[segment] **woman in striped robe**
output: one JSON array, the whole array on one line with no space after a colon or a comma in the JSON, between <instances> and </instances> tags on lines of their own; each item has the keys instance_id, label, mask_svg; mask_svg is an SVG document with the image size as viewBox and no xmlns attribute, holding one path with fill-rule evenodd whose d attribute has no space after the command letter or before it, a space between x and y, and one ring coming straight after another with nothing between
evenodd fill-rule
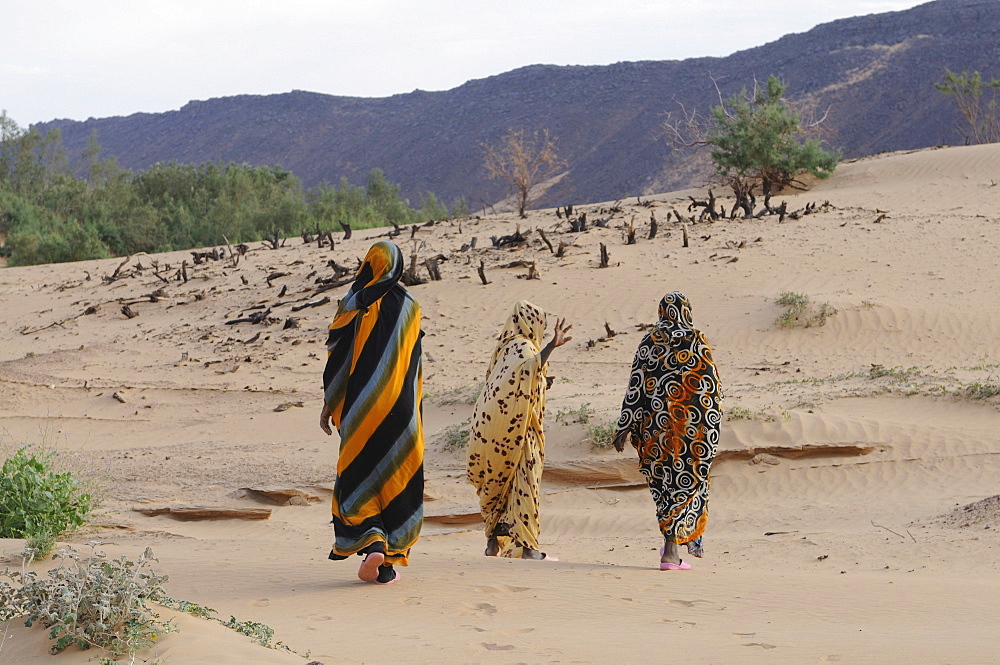
<instances>
[{"instance_id":1,"label":"woman in striped robe","mask_svg":"<svg viewBox=\"0 0 1000 665\"><path fill-rule=\"evenodd\" d=\"M341 437L332 507L335 540L329 559L340 560L355 554L365 557L357 574L363 581L388 584L399 578L392 565L408 565L408 553L420 534L423 516L423 458L424 446L421 411L422 386L420 308L415 299L398 283L403 271L403 254L393 242L379 241L370 248L331 325L327 344L328 358L324 374L324 403L320 423L324 433L332 434L331 421Z\"/></svg>"}]
</instances>

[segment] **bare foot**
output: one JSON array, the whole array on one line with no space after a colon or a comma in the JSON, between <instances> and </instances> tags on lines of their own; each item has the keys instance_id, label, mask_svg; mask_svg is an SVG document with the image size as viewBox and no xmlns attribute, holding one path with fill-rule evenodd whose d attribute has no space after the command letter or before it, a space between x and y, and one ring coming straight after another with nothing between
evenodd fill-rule
<instances>
[{"instance_id":1,"label":"bare foot","mask_svg":"<svg viewBox=\"0 0 1000 665\"><path fill-rule=\"evenodd\" d=\"M556 557L548 555L546 553L526 547L522 547L521 559L536 560L559 561Z\"/></svg>"},{"instance_id":2,"label":"bare foot","mask_svg":"<svg viewBox=\"0 0 1000 665\"><path fill-rule=\"evenodd\" d=\"M380 552L372 552L365 556L363 561L358 571L358 576L362 581L369 582L373 582L377 579L379 572L379 568L383 563L385 559L385 555Z\"/></svg>"},{"instance_id":3,"label":"bare foot","mask_svg":"<svg viewBox=\"0 0 1000 665\"><path fill-rule=\"evenodd\" d=\"M484 554L487 556L498 556L500 550L499 539L495 536L488 539L486 548Z\"/></svg>"},{"instance_id":4,"label":"bare foot","mask_svg":"<svg viewBox=\"0 0 1000 665\"><path fill-rule=\"evenodd\" d=\"M668 543L666 541L664 547L660 550L661 558L661 563L667 563L680 564L681 562L680 552L676 543Z\"/></svg>"}]
</instances>

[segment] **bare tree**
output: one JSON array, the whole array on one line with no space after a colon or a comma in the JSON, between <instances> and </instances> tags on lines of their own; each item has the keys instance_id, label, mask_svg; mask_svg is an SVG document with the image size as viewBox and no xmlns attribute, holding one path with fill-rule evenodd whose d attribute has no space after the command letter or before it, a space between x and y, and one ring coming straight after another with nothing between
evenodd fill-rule
<instances>
[{"instance_id":1,"label":"bare tree","mask_svg":"<svg viewBox=\"0 0 1000 665\"><path fill-rule=\"evenodd\" d=\"M484 166L490 178L504 181L515 196L520 217L526 217L526 210L532 202L531 193L534 187L566 167L566 162L558 157L555 150L555 138L551 137L547 129L529 133L522 129L508 131L497 145L481 144L484 151Z\"/></svg>"}]
</instances>

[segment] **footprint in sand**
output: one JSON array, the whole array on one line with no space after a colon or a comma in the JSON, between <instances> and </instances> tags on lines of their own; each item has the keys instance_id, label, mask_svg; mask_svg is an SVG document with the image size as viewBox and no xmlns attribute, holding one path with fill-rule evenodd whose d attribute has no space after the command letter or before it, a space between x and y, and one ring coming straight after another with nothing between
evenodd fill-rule
<instances>
[{"instance_id":1,"label":"footprint in sand","mask_svg":"<svg viewBox=\"0 0 1000 665\"><path fill-rule=\"evenodd\" d=\"M536 628L527 628L511 629L503 631L500 631L499 634L506 636L516 635L529 633L534 631Z\"/></svg>"},{"instance_id":2,"label":"footprint in sand","mask_svg":"<svg viewBox=\"0 0 1000 665\"><path fill-rule=\"evenodd\" d=\"M713 601L703 600L700 599L691 601L678 599L672 599L668 602L690 608L695 607L699 603L705 603L711 605L715 604Z\"/></svg>"},{"instance_id":3,"label":"footprint in sand","mask_svg":"<svg viewBox=\"0 0 1000 665\"><path fill-rule=\"evenodd\" d=\"M269 598L262 598L253 602L251 606L260 607L267 607L269 604Z\"/></svg>"},{"instance_id":4,"label":"footprint in sand","mask_svg":"<svg viewBox=\"0 0 1000 665\"><path fill-rule=\"evenodd\" d=\"M408 597L401 600L402 604L410 606L419 605L422 603L420 597Z\"/></svg>"},{"instance_id":5,"label":"footprint in sand","mask_svg":"<svg viewBox=\"0 0 1000 665\"><path fill-rule=\"evenodd\" d=\"M497 608L493 605L488 603L474 603L462 605L461 610L465 613L483 613L489 616L491 616L497 612Z\"/></svg>"},{"instance_id":6,"label":"footprint in sand","mask_svg":"<svg viewBox=\"0 0 1000 665\"><path fill-rule=\"evenodd\" d=\"M494 643L481 643L487 650L494 651L501 651L512 650L515 648L514 645L501 645Z\"/></svg>"},{"instance_id":7,"label":"footprint in sand","mask_svg":"<svg viewBox=\"0 0 1000 665\"><path fill-rule=\"evenodd\" d=\"M765 643L758 643L746 643L741 646L754 647L760 647L766 650L777 648L776 645Z\"/></svg>"},{"instance_id":8,"label":"footprint in sand","mask_svg":"<svg viewBox=\"0 0 1000 665\"><path fill-rule=\"evenodd\" d=\"M499 593L513 593L525 591L529 589L529 587L525 587L505 585L499 586L490 586L478 587L475 591L482 593L498 594Z\"/></svg>"},{"instance_id":9,"label":"footprint in sand","mask_svg":"<svg viewBox=\"0 0 1000 665\"><path fill-rule=\"evenodd\" d=\"M329 615L311 615L307 617L307 620L312 621L329 621L333 619L333 617Z\"/></svg>"}]
</instances>

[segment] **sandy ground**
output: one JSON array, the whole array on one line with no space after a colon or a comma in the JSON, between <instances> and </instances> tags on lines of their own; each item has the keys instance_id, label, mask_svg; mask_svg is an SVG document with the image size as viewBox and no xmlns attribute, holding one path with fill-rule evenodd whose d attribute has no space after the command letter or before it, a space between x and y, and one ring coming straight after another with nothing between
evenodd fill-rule
<instances>
[{"instance_id":1,"label":"sandy ground","mask_svg":"<svg viewBox=\"0 0 1000 665\"><path fill-rule=\"evenodd\" d=\"M327 261L354 266L380 230L360 231L331 250L293 238L276 251L256 243L236 267L224 259L192 266L190 253L132 257L109 282L121 259L0 270L0 436L7 452L26 442L58 448L65 463L100 480L106 504L95 522L66 541L79 548L96 539L111 557L154 548L171 596L215 608L221 618L263 622L297 654L263 648L213 622L178 615L180 631L163 637L136 662L183 663L670 663L988 663L1000 661L1000 500L1000 397L988 395L1000 382L1000 144L894 154L848 163L809 191L778 197L792 212L816 203L816 212L779 223L777 218L689 223L689 248L671 209L689 216L685 192L620 203L586 206L590 230L572 234L552 210L441 223L398 238L405 254L442 255L441 280L411 287L424 312L427 522L400 583L382 588L356 580L356 561L330 562L329 492L336 467L337 441L318 430L325 330L343 287L317 295L316 279L333 276ZM592 446L587 429L614 421L635 348L665 291L683 290L693 303L695 322L714 346L728 412L713 480L706 554L690 572L659 572L654 509L630 449L623 454ZM574 341L552 355L541 543L559 563L485 558L474 492L464 481L464 457L448 436L467 422L499 325L520 297L572 322ZM45 632L13 621L0 648L2 663L47 663ZM822 325L784 329L775 325L783 292L797 292L837 310ZM134 510L182 506L272 510L267 520L184 521ZM491 249L490 237L512 233L517 225L532 232L520 248ZM247 489L298 490L297 499L283 506ZM272 308L264 324L226 323L258 311L256 304ZM0 557L16 565L21 541L0 541ZM547 250L536 229L567 245L563 259ZM69 650L58 662L82 664L95 653ZM501 267L515 261L535 262L540 279L528 281L526 267ZM638 241L626 246L622 226L634 218ZM610 267L598 268L600 243L609 249ZM651 214L660 223L657 238L647 239ZM189 282L172 279L185 258ZM292 311L327 295L331 304ZM482 285L476 271L482 260L490 284Z\"/></svg>"}]
</instances>

